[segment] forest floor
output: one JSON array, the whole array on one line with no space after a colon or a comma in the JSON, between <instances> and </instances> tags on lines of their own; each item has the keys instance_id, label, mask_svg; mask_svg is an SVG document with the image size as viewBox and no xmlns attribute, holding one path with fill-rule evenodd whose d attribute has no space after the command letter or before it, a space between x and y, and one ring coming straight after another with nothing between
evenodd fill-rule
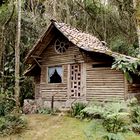
<instances>
[{"instance_id":1,"label":"forest floor","mask_svg":"<svg viewBox=\"0 0 140 140\"><path fill-rule=\"evenodd\" d=\"M20 134L18 134L6 137L0 137L0 140L90 140L85 135L91 122L86 120L83 120L81 121L75 118L73 118L66 116L53 116L37 114L33 114L35 115L26 115L25 118L27 118L28 126L26 130ZM132 133L133 134L128 133L130 134L125 135L126 140L140 140L140 136L138 136ZM92 140L94 139L92 138L91 138Z\"/></svg>"}]
</instances>

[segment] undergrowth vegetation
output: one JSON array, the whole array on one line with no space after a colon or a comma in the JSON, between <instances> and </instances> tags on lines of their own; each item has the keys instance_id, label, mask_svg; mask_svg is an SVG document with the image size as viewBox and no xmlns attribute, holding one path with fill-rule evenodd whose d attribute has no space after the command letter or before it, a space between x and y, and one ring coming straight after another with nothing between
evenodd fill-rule
<instances>
[{"instance_id":1,"label":"undergrowth vegetation","mask_svg":"<svg viewBox=\"0 0 140 140\"><path fill-rule=\"evenodd\" d=\"M47 114L54 115L58 113L60 111L58 109L54 108L53 109L49 108L41 108L37 109L36 113L39 114Z\"/></svg>"},{"instance_id":2,"label":"undergrowth vegetation","mask_svg":"<svg viewBox=\"0 0 140 140\"><path fill-rule=\"evenodd\" d=\"M15 113L15 102L14 98L10 97L5 96L7 95L0 94L0 136L2 136L18 133L22 131L26 126L26 122L23 117L19 114Z\"/></svg>"},{"instance_id":3,"label":"undergrowth vegetation","mask_svg":"<svg viewBox=\"0 0 140 140\"><path fill-rule=\"evenodd\" d=\"M26 126L26 124L24 118L20 116L10 115L8 115L4 117L0 117L0 135L4 136L7 135L14 134L22 132L23 128L27 127Z\"/></svg>"},{"instance_id":4,"label":"undergrowth vegetation","mask_svg":"<svg viewBox=\"0 0 140 140\"><path fill-rule=\"evenodd\" d=\"M77 103L72 107L73 115L73 116L84 119L84 118L92 120L94 120L99 123L102 128L102 129L99 130L99 134L103 129L102 135L98 134L98 128L95 128L99 126L98 124L97 126L95 122L92 126L92 131L88 131L88 137L93 137L93 133L94 135L94 140L95 138L96 140L94 132L95 133L99 135L96 137L102 137L102 139L109 140L122 140L124 139L123 134L130 132L139 134L140 132L140 106L136 98L133 98L133 99L125 101L104 102L95 102L88 105L82 109L81 106L81 104L77 104ZM89 134L90 132L90 136Z\"/></svg>"},{"instance_id":5,"label":"undergrowth vegetation","mask_svg":"<svg viewBox=\"0 0 140 140\"><path fill-rule=\"evenodd\" d=\"M81 115L81 111L87 106L83 103L78 102L76 103L73 105L72 104L71 111L71 115L76 117L78 117L76 118L81 117L82 113Z\"/></svg>"}]
</instances>

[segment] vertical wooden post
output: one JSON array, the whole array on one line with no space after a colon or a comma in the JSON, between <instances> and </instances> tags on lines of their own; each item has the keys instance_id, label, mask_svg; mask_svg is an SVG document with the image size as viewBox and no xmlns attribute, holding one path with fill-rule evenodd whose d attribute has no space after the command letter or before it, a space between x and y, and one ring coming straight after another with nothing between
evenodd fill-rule
<instances>
[{"instance_id":1,"label":"vertical wooden post","mask_svg":"<svg viewBox=\"0 0 140 140\"><path fill-rule=\"evenodd\" d=\"M125 89L124 94L124 99L127 100L128 96L128 82L125 76L124 77L124 91Z\"/></svg>"},{"instance_id":2,"label":"vertical wooden post","mask_svg":"<svg viewBox=\"0 0 140 140\"><path fill-rule=\"evenodd\" d=\"M54 96L53 94L51 101L51 110L53 113L54 105Z\"/></svg>"},{"instance_id":3,"label":"vertical wooden post","mask_svg":"<svg viewBox=\"0 0 140 140\"><path fill-rule=\"evenodd\" d=\"M67 74L67 98L68 96L67 101L70 97L70 92L71 94L70 85L70 64L68 64L67 71L68 71Z\"/></svg>"},{"instance_id":4,"label":"vertical wooden post","mask_svg":"<svg viewBox=\"0 0 140 140\"><path fill-rule=\"evenodd\" d=\"M81 63L81 76L82 74L81 79L81 90L82 96L86 101L86 63Z\"/></svg>"}]
</instances>

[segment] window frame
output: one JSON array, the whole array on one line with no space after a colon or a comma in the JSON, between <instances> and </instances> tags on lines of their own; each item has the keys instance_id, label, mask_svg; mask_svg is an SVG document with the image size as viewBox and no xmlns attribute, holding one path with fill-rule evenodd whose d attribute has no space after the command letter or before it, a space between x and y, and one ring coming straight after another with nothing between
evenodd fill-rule
<instances>
[{"instance_id":1,"label":"window frame","mask_svg":"<svg viewBox=\"0 0 140 140\"><path fill-rule=\"evenodd\" d=\"M63 84L64 80L63 82L63 78L64 70L63 65L49 65L51 66L47 66L47 84L52 84L50 85L57 84ZM61 67L62 68L62 72L61 83L50 83L49 80L49 68L51 68L52 67Z\"/></svg>"},{"instance_id":2,"label":"window frame","mask_svg":"<svg viewBox=\"0 0 140 140\"><path fill-rule=\"evenodd\" d=\"M58 38L57 38L54 43L54 49L57 54L62 54L66 53L70 45L68 44L70 43L65 40L61 38L62 39ZM59 46L60 45L60 48L64 47L65 49L64 50L66 51L60 52L58 51L56 47ZM62 42L63 44L63 46L61 46ZM56 43L59 42L59 44Z\"/></svg>"}]
</instances>

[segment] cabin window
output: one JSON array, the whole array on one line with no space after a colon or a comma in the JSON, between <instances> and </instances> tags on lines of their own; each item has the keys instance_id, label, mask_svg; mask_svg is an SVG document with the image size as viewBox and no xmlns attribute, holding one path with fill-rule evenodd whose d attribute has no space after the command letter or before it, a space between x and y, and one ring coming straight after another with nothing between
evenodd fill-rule
<instances>
[{"instance_id":1,"label":"cabin window","mask_svg":"<svg viewBox=\"0 0 140 140\"><path fill-rule=\"evenodd\" d=\"M62 66L56 66L54 67L48 67L48 83L62 83L62 72L63 74Z\"/></svg>"},{"instance_id":2,"label":"cabin window","mask_svg":"<svg viewBox=\"0 0 140 140\"><path fill-rule=\"evenodd\" d=\"M66 53L67 48L68 50L69 45L70 44L64 41L62 41L58 39L55 41L54 47L55 45L55 51L60 54L64 53L65 51Z\"/></svg>"}]
</instances>

